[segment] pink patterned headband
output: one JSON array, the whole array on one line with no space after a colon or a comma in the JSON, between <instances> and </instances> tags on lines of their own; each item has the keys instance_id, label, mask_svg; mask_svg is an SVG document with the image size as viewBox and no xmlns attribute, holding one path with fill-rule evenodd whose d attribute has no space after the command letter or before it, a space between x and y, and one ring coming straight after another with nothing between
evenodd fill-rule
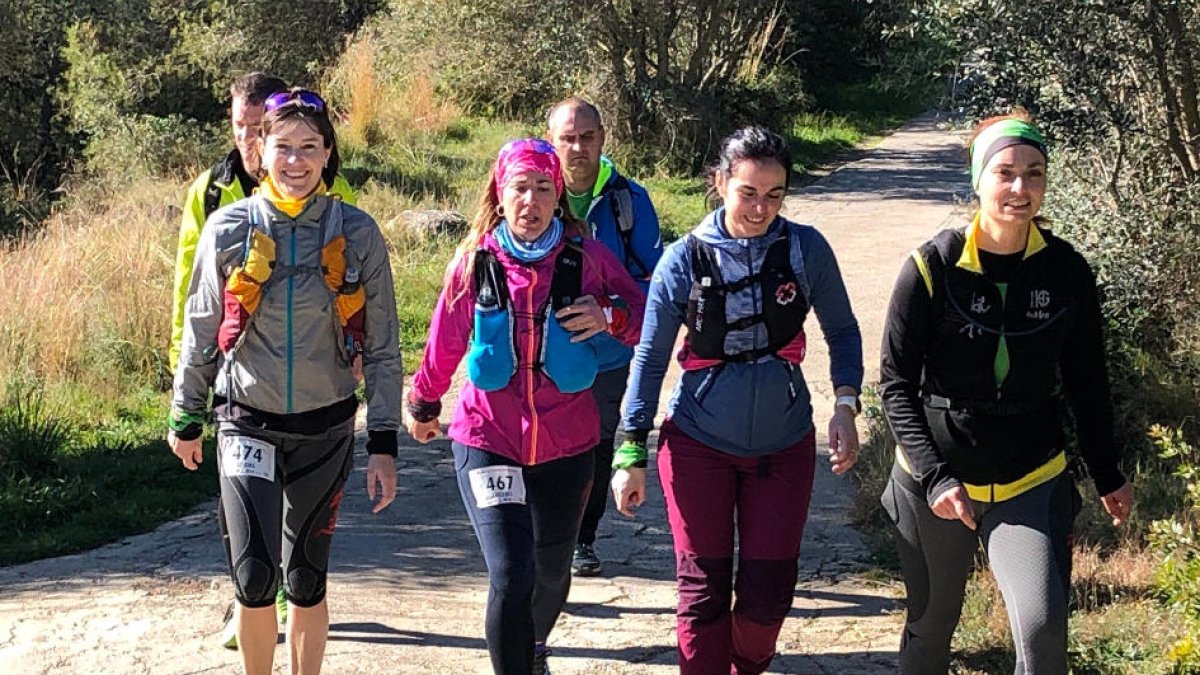
<instances>
[{"instance_id":1,"label":"pink patterned headband","mask_svg":"<svg viewBox=\"0 0 1200 675\"><path fill-rule=\"evenodd\" d=\"M542 139L528 138L509 141L500 150L493 172L496 184L497 198L500 199L504 188L512 177L529 172L541 173L551 178L554 183L557 198L563 194L564 186L559 160L551 144Z\"/></svg>"}]
</instances>

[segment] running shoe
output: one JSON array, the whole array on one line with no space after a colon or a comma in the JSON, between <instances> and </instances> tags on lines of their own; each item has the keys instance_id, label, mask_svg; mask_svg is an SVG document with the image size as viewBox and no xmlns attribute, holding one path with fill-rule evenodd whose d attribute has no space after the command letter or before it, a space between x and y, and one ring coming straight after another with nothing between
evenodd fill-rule
<instances>
[{"instance_id":1,"label":"running shoe","mask_svg":"<svg viewBox=\"0 0 1200 675\"><path fill-rule=\"evenodd\" d=\"M535 645L535 651L532 675L552 675L548 664L548 658L552 652L543 645Z\"/></svg>"},{"instance_id":2,"label":"running shoe","mask_svg":"<svg viewBox=\"0 0 1200 675\"><path fill-rule=\"evenodd\" d=\"M281 629L286 626L288 615L288 602L284 587L280 585L277 590L275 604L278 622Z\"/></svg>"},{"instance_id":3,"label":"running shoe","mask_svg":"<svg viewBox=\"0 0 1200 675\"><path fill-rule=\"evenodd\" d=\"M572 569L575 575L579 577L592 577L599 576L602 571L602 567L601 562L595 553L593 545L589 544L579 543L575 548L572 563Z\"/></svg>"},{"instance_id":4,"label":"running shoe","mask_svg":"<svg viewBox=\"0 0 1200 675\"><path fill-rule=\"evenodd\" d=\"M221 646L227 649L234 650L238 650L237 633L237 627L234 615L234 603L230 602L225 611L222 630L220 634L220 642Z\"/></svg>"}]
</instances>

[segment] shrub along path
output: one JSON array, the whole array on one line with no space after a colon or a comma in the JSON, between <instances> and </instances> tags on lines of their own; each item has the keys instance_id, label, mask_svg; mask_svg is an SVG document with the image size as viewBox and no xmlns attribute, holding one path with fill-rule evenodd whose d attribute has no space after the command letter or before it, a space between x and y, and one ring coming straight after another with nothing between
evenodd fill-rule
<instances>
[{"instance_id":1,"label":"shrub along path","mask_svg":"<svg viewBox=\"0 0 1200 675\"><path fill-rule=\"evenodd\" d=\"M216 645L221 613L231 595L211 503L188 517L91 552L0 569L0 673L208 673L236 671L237 655ZM326 673L489 673L481 621L487 585L477 546L461 506L445 441L426 447L404 447L400 457L400 495L382 516L370 515L364 488L365 456L360 455L348 489L335 542L330 599L332 622ZM788 198L787 214L822 229L837 252L863 331L869 382L876 377L880 330L893 279L907 251L955 218L953 189L966 187L958 141L928 116L918 117L864 156ZM894 672L899 625L898 587L865 579L866 549L859 535L845 523L853 485L832 475L822 461L804 546L794 608L783 629L772 673L873 675ZM555 673L665 674L675 672L673 557L660 488L651 477L651 498L632 522L613 514L602 524L598 550L606 562L604 578L577 581L552 640ZM819 433L832 405L826 352L815 319L808 322L810 351L805 368L814 391Z\"/></svg>"}]
</instances>

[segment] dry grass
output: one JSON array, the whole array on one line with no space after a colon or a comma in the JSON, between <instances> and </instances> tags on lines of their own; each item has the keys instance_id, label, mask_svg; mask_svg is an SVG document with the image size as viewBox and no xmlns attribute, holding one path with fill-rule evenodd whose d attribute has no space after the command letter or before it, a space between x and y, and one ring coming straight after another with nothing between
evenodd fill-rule
<instances>
[{"instance_id":1,"label":"dry grass","mask_svg":"<svg viewBox=\"0 0 1200 675\"><path fill-rule=\"evenodd\" d=\"M375 68L376 52L369 41L359 41L352 44L343 55L342 59L344 64L348 97L348 119L343 127L347 140L366 145L374 143L378 134L379 108L382 96Z\"/></svg>"},{"instance_id":2,"label":"dry grass","mask_svg":"<svg viewBox=\"0 0 1200 675\"><path fill-rule=\"evenodd\" d=\"M343 126L345 143L363 147L376 146L388 142L399 143L443 133L463 117L463 109L436 92L431 73L418 57L412 59L413 69L407 72L381 74L376 67L380 50L368 35L352 44L329 75L326 88L333 98L334 104L347 111Z\"/></svg>"},{"instance_id":3,"label":"dry grass","mask_svg":"<svg viewBox=\"0 0 1200 675\"><path fill-rule=\"evenodd\" d=\"M437 95L431 75L428 71L419 71L410 75L401 91L395 105L389 106L385 120L426 134L443 132L463 116L463 111L452 102Z\"/></svg>"},{"instance_id":4,"label":"dry grass","mask_svg":"<svg viewBox=\"0 0 1200 675\"><path fill-rule=\"evenodd\" d=\"M1071 634L1072 663L1077 672L1123 674L1160 672L1161 656L1183 634L1182 627L1151 597L1158 560L1150 553L1127 545L1111 551L1082 545L1076 548L1073 559ZM998 672L1012 668L1012 638L1007 615L1000 591L990 571L981 563L969 583L962 619L955 637L956 666L953 672L963 675Z\"/></svg>"},{"instance_id":5,"label":"dry grass","mask_svg":"<svg viewBox=\"0 0 1200 675\"><path fill-rule=\"evenodd\" d=\"M119 394L122 376L139 376L159 385L164 372L164 356L169 337L171 284L178 219L181 185L142 180L100 200L86 194L75 195L70 206L55 212L36 235L19 240L0 252L0 293L11 301L0 304L0 375L33 374L51 380L66 380L91 389L99 396Z\"/></svg>"},{"instance_id":6,"label":"dry grass","mask_svg":"<svg viewBox=\"0 0 1200 675\"><path fill-rule=\"evenodd\" d=\"M1096 547L1076 548L1073 560L1072 607L1078 612L1091 612L1098 611L1111 604L1146 600L1153 590L1159 561L1152 553L1126 546L1110 552L1104 551Z\"/></svg>"}]
</instances>

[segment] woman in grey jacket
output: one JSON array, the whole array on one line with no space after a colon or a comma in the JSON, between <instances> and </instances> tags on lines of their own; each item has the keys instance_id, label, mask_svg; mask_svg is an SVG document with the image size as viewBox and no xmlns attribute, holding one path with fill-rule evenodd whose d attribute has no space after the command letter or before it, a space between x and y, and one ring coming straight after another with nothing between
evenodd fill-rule
<instances>
[{"instance_id":1,"label":"woman in grey jacket","mask_svg":"<svg viewBox=\"0 0 1200 675\"><path fill-rule=\"evenodd\" d=\"M319 673L329 628L325 598L329 548L352 457L358 374L354 365L360 356L368 406L368 495L374 500L377 484L382 489L376 513L395 499L395 459L400 422L402 376L394 291L386 245L372 217L327 195L321 176L328 164L337 162L334 133L324 101L313 92L298 89L268 97L261 141L266 176L257 194L213 213L202 232L187 302L180 362L176 375L168 441L186 468L194 470L202 459L200 437L211 391L216 422L221 499L229 537L229 563L237 600L237 632L245 674L271 673L277 631L274 599L281 569L289 604L288 641L293 673Z\"/></svg>"},{"instance_id":2,"label":"woman in grey jacket","mask_svg":"<svg viewBox=\"0 0 1200 675\"><path fill-rule=\"evenodd\" d=\"M688 333L678 356L684 371L661 430L658 463L677 557L679 662L682 675L745 675L765 672L775 653L776 637L791 606L799 551L815 471L815 430L810 396L799 366L805 356L804 320L814 309L829 347L833 384L838 396L828 432L833 470L840 474L856 463L858 444L854 421L863 371L860 334L832 250L818 231L779 216L792 162L783 138L760 127L748 127L725 139L712 183L723 204L686 237L669 246L652 277L640 343L635 354L624 421L626 441L615 453L613 488L619 510L627 515L642 501L645 489L646 439L652 427L662 382L681 324ZM736 581L733 558L735 531L739 545ZM730 611L734 587L739 597Z\"/></svg>"}]
</instances>

